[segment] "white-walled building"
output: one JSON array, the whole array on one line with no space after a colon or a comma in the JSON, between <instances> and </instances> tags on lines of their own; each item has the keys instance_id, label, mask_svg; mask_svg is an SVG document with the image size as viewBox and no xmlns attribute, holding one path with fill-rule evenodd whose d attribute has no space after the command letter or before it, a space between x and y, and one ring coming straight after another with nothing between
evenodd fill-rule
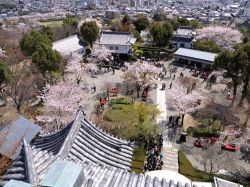
<instances>
[{"instance_id":1,"label":"white-walled building","mask_svg":"<svg viewBox=\"0 0 250 187\"><path fill-rule=\"evenodd\" d=\"M119 32L103 31L101 34L99 42L99 45L102 45L106 47L114 53L119 54L128 54L132 53L132 47L136 41L136 39L131 33L127 32Z\"/></svg>"},{"instance_id":2,"label":"white-walled building","mask_svg":"<svg viewBox=\"0 0 250 187\"><path fill-rule=\"evenodd\" d=\"M187 26L181 26L176 32L173 37L170 41L172 47L177 49L180 48L192 48L192 44L194 39L195 32L194 31L191 27Z\"/></svg>"},{"instance_id":3,"label":"white-walled building","mask_svg":"<svg viewBox=\"0 0 250 187\"><path fill-rule=\"evenodd\" d=\"M189 66L200 68L208 67L214 64L214 61L217 55L216 53L207 52L203 51L196 50L183 48L179 48L174 54L175 60L177 63L180 63L184 65Z\"/></svg>"}]
</instances>

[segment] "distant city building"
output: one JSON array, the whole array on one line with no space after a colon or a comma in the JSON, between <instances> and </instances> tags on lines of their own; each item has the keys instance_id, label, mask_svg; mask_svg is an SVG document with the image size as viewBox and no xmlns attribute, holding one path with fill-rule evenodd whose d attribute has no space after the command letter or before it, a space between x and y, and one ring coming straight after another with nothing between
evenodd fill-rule
<instances>
[{"instance_id":1,"label":"distant city building","mask_svg":"<svg viewBox=\"0 0 250 187\"><path fill-rule=\"evenodd\" d=\"M87 3L88 5L93 4L97 5L96 4L97 0L80 0L81 3Z\"/></svg>"},{"instance_id":2,"label":"distant city building","mask_svg":"<svg viewBox=\"0 0 250 187\"><path fill-rule=\"evenodd\" d=\"M136 39L131 33L127 32L117 32L103 31L101 34L99 44L104 46L110 50L114 53L119 54L128 54L132 53L132 47L136 41Z\"/></svg>"},{"instance_id":3,"label":"distant city building","mask_svg":"<svg viewBox=\"0 0 250 187\"><path fill-rule=\"evenodd\" d=\"M177 49L180 48L192 48L192 44L194 39L195 32L192 27L186 26L182 26L180 27L179 27L173 37L170 41L172 47Z\"/></svg>"},{"instance_id":4,"label":"distant city building","mask_svg":"<svg viewBox=\"0 0 250 187\"><path fill-rule=\"evenodd\" d=\"M113 20L111 19L119 18L121 14L120 10L107 10L105 13L105 17L108 19Z\"/></svg>"}]
</instances>

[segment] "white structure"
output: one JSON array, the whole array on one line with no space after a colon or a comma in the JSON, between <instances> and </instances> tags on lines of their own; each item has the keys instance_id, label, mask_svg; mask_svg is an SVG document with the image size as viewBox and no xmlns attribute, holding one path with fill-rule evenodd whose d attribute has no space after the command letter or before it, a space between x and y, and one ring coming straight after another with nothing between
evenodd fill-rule
<instances>
[{"instance_id":1,"label":"white structure","mask_svg":"<svg viewBox=\"0 0 250 187\"><path fill-rule=\"evenodd\" d=\"M174 181L173 179L178 179L179 182L177 183L186 184L186 186L188 186L187 184L189 184L190 187L192 183L192 181L188 179L188 178L183 175L173 171L167 170L156 170L154 171L146 172L145 175L147 176L151 176L151 178L157 177L160 181L165 178L166 179L172 179L172 182L174 185Z\"/></svg>"},{"instance_id":2,"label":"white structure","mask_svg":"<svg viewBox=\"0 0 250 187\"><path fill-rule=\"evenodd\" d=\"M207 66L209 66L213 64L216 56L218 55L214 53L213 53L196 50L190 49L180 48L175 52L174 57L175 57L175 61L182 64L199 68L203 68Z\"/></svg>"},{"instance_id":3,"label":"white structure","mask_svg":"<svg viewBox=\"0 0 250 187\"><path fill-rule=\"evenodd\" d=\"M87 3L89 6L89 4L93 4L96 5L96 0L81 0L81 3Z\"/></svg>"},{"instance_id":4,"label":"white structure","mask_svg":"<svg viewBox=\"0 0 250 187\"><path fill-rule=\"evenodd\" d=\"M59 52L64 55L69 55L75 52L80 52L84 54L85 52L85 50L83 46L79 44L80 40L78 39L77 35L75 35L70 37L54 42L53 45L53 49L57 50Z\"/></svg>"},{"instance_id":5,"label":"white structure","mask_svg":"<svg viewBox=\"0 0 250 187\"><path fill-rule=\"evenodd\" d=\"M136 38L132 37L134 36L128 32L115 32L105 31L103 32L102 32L100 37L99 44L104 46L110 50L114 53L119 54L130 54L132 51L132 47L136 41Z\"/></svg>"},{"instance_id":6,"label":"white structure","mask_svg":"<svg viewBox=\"0 0 250 187\"><path fill-rule=\"evenodd\" d=\"M176 186L173 184L175 184L173 179L174 179L178 179L177 187L218 187L242 187L244 186L236 183L219 178L215 177L213 182L193 182L183 175L173 171L167 170L157 170L155 171L146 172L145 176L149 176L152 178L157 177L159 181L166 179L172 179L172 180L169 181L166 186Z\"/></svg>"},{"instance_id":7,"label":"white structure","mask_svg":"<svg viewBox=\"0 0 250 187\"><path fill-rule=\"evenodd\" d=\"M191 27L187 26L182 26L180 27L179 27L173 37L170 41L171 44L173 48L177 48L175 49L182 48L192 48L192 45L195 33L193 29Z\"/></svg>"}]
</instances>

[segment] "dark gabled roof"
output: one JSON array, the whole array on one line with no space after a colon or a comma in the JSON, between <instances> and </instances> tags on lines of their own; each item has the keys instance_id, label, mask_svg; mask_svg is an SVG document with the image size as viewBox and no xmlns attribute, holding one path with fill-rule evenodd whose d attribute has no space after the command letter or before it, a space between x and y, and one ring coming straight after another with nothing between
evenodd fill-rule
<instances>
[{"instance_id":1,"label":"dark gabled roof","mask_svg":"<svg viewBox=\"0 0 250 187\"><path fill-rule=\"evenodd\" d=\"M29 183L33 183L33 174L32 169L29 162L30 158L30 153L29 149L25 140L23 140L22 143L21 149L19 154L15 161L14 161L12 165L3 176L0 176L0 187L4 185L9 181L12 179L14 180L21 181Z\"/></svg>"},{"instance_id":2,"label":"dark gabled roof","mask_svg":"<svg viewBox=\"0 0 250 187\"><path fill-rule=\"evenodd\" d=\"M24 138L28 144L39 132L41 128L29 120L20 116L18 116L16 120L1 131L0 132L0 154L12 159L13 160L15 160L18 156L20 152L22 145L22 141Z\"/></svg>"},{"instance_id":3,"label":"dark gabled roof","mask_svg":"<svg viewBox=\"0 0 250 187\"><path fill-rule=\"evenodd\" d=\"M12 179L29 183L37 186L48 172L53 163L59 160L72 162L72 165L76 164L78 168L82 168L81 175L83 172L83 182L79 184L82 187L166 187L191 187L191 182L189 183L182 184L177 177L175 178L159 179L156 177L152 178L148 175L140 174L136 174L133 172L129 172L130 168L132 153L132 147L129 142L114 137L104 132L86 119L82 110L80 109L75 119L75 121L56 133L37 137L29 144L24 140L20 154L14 162L13 166L9 168L6 174L0 178L0 187L6 184L10 180ZM163 171L166 176L169 177L167 171Z\"/></svg>"},{"instance_id":4,"label":"dark gabled roof","mask_svg":"<svg viewBox=\"0 0 250 187\"><path fill-rule=\"evenodd\" d=\"M21 152L19 156L21 160L30 165L30 170L27 169L26 165L22 164L17 160L17 164L21 164L19 169L26 174L29 170L34 179L28 180L24 177L12 176L6 177L4 174L3 178L6 178L4 185L8 180L13 179L37 184L44 176L53 162L57 160L70 160L75 163L79 163L91 165L95 165L98 167L106 167L112 169L118 168L123 171L130 170L132 156L133 152L132 145L127 141L114 137L98 128L85 118L83 111L80 109L75 119L75 121L68 125L63 129L55 133L47 135L41 135L35 138L31 143L27 145L28 151L30 155L29 159ZM8 172L16 173L15 167L11 167Z\"/></svg>"}]
</instances>

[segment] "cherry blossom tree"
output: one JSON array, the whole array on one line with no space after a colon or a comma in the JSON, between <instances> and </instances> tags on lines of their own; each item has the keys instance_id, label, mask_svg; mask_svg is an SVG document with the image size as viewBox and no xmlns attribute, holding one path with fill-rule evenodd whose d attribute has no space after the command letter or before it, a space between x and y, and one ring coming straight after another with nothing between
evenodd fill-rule
<instances>
[{"instance_id":1,"label":"cherry blossom tree","mask_svg":"<svg viewBox=\"0 0 250 187\"><path fill-rule=\"evenodd\" d=\"M53 131L61 129L75 117L75 114L80 106L86 107L86 102L85 102L88 98L89 88L85 85L79 85L74 82L67 81L69 82L61 82L55 85L47 85L44 89L42 94L38 96L43 103L44 107L43 111L41 115L36 118L40 122L47 123L47 126L44 127L45 131Z\"/></svg>"},{"instance_id":2,"label":"cherry blossom tree","mask_svg":"<svg viewBox=\"0 0 250 187\"><path fill-rule=\"evenodd\" d=\"M143 83L153 83L157 80L157 76L160 72L161 74L162 69L155 66L147 62L138 62L132 64L126 63L125 64L126 70L123 75L126 80L132 80Z\"/></svg>"},{"instance_id":3,"label":"cherry blossom tree","mask_svg":"<svg viewBox=\"0 0 250 187\"><path fill-rule=\"evenodd\" d=\"M213 41L218 45L225 49L233 49L233 47L237 44L241 43L242 41L243 36L242 35L239 31L228 27L218 26L210 26L200 29L198 29L197 32L196 40L208 39L209 40Z\"/></svg>"},{"instance_id":4,"label":"cherry blossom tree","mask_svg":"<svg viewBox=\"0 0 250 187\"><path fill-rule=\"evenodd\" d=\"M94 48L91 54L91 59L94 63L99 64L101 64L105 62L109 62L109 63L113 61L112 51L108 49L104 46L99 46L95 48Z\"/></svg>"},{"instance_id":5,"label":"cherry blossom tree","mask_svg":"<svg viewBox=\"0 0 250 187\"><path fill-rule=\"evenodd\" d=\"M182 123L181 123L183 126L183 122L185 115L186 114L187 114L195 112L198 108L200 106L201 102L204 98L201 94L196 91L193 90L193 91L187 93L187 89L182 86L178 85L179 86L172 87L172 89L168 90L167 95L169 99L170 103L169 103L179 114L182 118Z\"/></svg>"},{"instance_id":6,"label":"cherry blossom tree","mask_svg":"<svg viewBox=\"0 0 250 187\"><path fill-rule=\"evenodd\" d=\"M237 137L235 138L240 137L241 137L243 133L243 130L240 128L229 128L224 131L220 133L228 136Z\"/></svg>"},{"instance_id":7,"label":"cherry blossom tree","mask_svg":"<svg viewBox=\"0 0 250 187\"><path fill-rule=\"evenodd\" d=\"M85 69L86 71L91 73L92 74L90 75L95 74L98 72L98 68L96 64L92 63L89 63L85 65Z\"/></svg>"}]
</instances>

